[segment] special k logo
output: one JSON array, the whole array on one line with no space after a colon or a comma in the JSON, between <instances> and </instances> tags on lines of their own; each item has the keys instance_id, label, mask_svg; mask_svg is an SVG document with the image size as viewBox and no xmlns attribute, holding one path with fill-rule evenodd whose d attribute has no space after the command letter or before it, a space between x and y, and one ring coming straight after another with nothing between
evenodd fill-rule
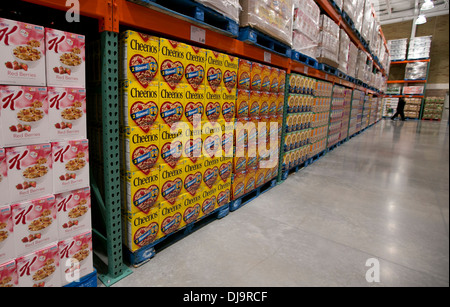
<instances>
[{"instance_id":1,"label":"special k logo","mask_svg":"<svg viewBox=\"0 0 450 307\"><path fill-rule=\"evenodd\" d=\"M61 43L65 40L66 36L64 35L58 38L59 37L56 37L54 38L49 40L48 43L48 50L52 51L52 49L55 53L59 53L59 47L60 43Z\"/></svg>"},{"instance_id":2,"label":"special k logo","mask_svg":"<svg viewBox=\"0 0 450 307\"><path fill-rule=\"evenodd\" d=\"M19 269L19 276L22 277L25 275L27 276L31 275L31 268L38 258L38 256L35 256L35 257L26 263L21 267Z\"/></svg>"},{"instance_id":3,"label":"special k logo","mask_svg":"<svg viewBox=\"0 0 450 307\"><path fill-rule=\"evenodd\" d=\"M16 93L17 94L12 93L2 99L3 107L3 109L5 109L9 106L12 111L15 111L15 102L18 98L22 96L23 92L22 90L21 90Z\"/></svg>"},{"instance_id":4,"label":"special k logo","mask_svg":"<svg viewBox=\"0 0 450 307\"><path fill-rule=\"evenodd\" d=\"M72 242L59 251L60 257L60 259L69 258L70 258L70 253L69 253L71 248L75 245L75 241L72 241Z\"/></svg>"},{"instance_id":5,"label":"special k logo","mask_svg":"<svg viewBox=\"0 0 450 307\"><path fill-rule=\"evenodd\" d=\"M49 103L50 101L50 108L55 108L57 110L61 109L60 108L60 104L61 100L67 96L67 94L68 93L64 92L60 95L56 95L51 98L50 97Z\"/></svg>"},{"instance_id":6,"label":"special k logo","mask_svg":"<svg viewBox=\"0 0 450 307\"><path fill-rule=\"evenodd\" d=\"M15 225L23 224L24 226L26 223L26 218L28 214L32 211L33 207L34 206L29 206L25 211L25 209L23 210L13 218L16 220L14 221Z\"/></svg>"},{"instance_id":7,"label":"special k logo","mask_svg":"<svg viewBox=\"0 0 450 307\"><path fill-rule=\"evenodd\" d=\"M55 153L54 155L55 157L54 162L59 162L64 163L64 154L70 149L70 145L68 145L64 148L62 148Z\"/></svg>"},{"instance_id":8,"label":"special k logo","mask_svg":"<svg viewBox=\"0 0 450 307\"><path fill-rule=\"evenodd\" d=\"M16 25L10 29L7 27L0 29L0 42L4 41L4 44L7 46L9 46L9 39L10 35L14 33L18 28Z\"/></svg>"},{"instance_id":9,"label":"special k logo","mask_svg":"<svg viewBox=\"0 0 450 307\"><path fill-rule=\"evenodd\" d=\"M66 212L67 210L67 204L69 203L73 196L73 194L70 194L69 197L65 198L60 202L57 204L58 212Z\"/></svg>"},{"instance_id":10,"label":"special k logo","mask_svg":"<svg viewBox=\"0 0 450 307\"><path fill-rule=\"evenodd\" d=\"M21 170L21 162L27 155L29 151L27 150L26 150L21 154L23 155L18 154L13 157L8 161L9 167L9 169L13 169L14 167L18 170Z\"/></svg>"}]
</instances>

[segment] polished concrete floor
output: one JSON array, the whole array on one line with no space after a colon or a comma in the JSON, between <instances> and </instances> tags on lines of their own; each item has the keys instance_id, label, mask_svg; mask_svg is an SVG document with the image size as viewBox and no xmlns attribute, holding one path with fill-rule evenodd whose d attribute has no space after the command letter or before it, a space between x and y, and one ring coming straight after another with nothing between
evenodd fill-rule
<instances>
[{"instance_id":1,"label":"polished concrete floor","mask_svg":"<svg viewBox=\"0 0 450 307\"><path fill-rule=\"evenodd\" d=\"M134 271L131 275L119 282L114 286L449 286L449 129L447 123L410 121L404 122L384 120L339 147L312 165L291 176L282 184L224 218L211 223L157 254L152 260ZM379 282L367 282L366 275L375 277L379 267ZM365 262L372 257L380 266Z\"/></svg>"}]
</instances>

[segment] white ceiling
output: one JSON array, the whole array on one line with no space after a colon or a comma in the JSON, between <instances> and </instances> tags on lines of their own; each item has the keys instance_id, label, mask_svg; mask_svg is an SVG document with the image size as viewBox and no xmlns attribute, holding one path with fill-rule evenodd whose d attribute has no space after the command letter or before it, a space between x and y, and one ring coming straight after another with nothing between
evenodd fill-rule
<instances>
[{"instance_id":1,"label":"white ceiling","mask_svg":"<svg viewBox=\"0 0 450 307\"><path fill-rule=\"evenodd\" d=\"M426 17L430 17L449 14L449 5L448 0L433 0L434 8L430 10L420 12L420 8L424 1L425 0L372 0L377 16L381 24L387 24L400 22L414 19L417 16L421 13L425 14Z\"/></svg>"}]
</instances>

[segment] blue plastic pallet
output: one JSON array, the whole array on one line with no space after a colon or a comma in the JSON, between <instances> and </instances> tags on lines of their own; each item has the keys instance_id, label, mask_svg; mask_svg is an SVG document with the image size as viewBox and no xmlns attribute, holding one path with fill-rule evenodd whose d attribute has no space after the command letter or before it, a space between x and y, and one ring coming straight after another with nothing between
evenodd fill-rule
<instances>
[{"instance_id":1,"label":"blue plastic pallet","mask_svg":"<svg viewBox=\"0 0 450 307\"><path fill-rule=\"evenodd\" d=\"M146 263L155 256L158 251L163 249L184 238L202 227L208 224L217 219L220 219L226 216L230 211L230 203L228 204L216 209L211 213L206 216L202 217L201 219L191 223L180 229L148 245L143 247L136 251L132 252L128 248L124 248L124 255L128 262L135 267L138 267Z\"/></svg>"},{"instance_id":2,"label":"blue plastic pallet","mask_svg":"<svg viewBox=\"0 0 450 307\"><path fill-rule=\"evenodd\" d=\"M286 57L291 58L291 54L292 50L288 45L284 44L269 36L257 30L250 27L243 27L239 29L239 34L238 39L258 46L269 51L279 54Z\"/></svg>"},{"instance_id":3,"label":"blue plastic pallet","mask_svg":"<svg viewBox=\"0 0 450 307\"><path fill-rule=\"evenodd\" d=\"M239 26L237 22L212 9L192 0L128 0L128 1L151 8L159 10L183 19L195 22L201 25L223 33L233 37L237 37L239 33Z\"/></svg>"},{"instance_id":4,"label":"blue plastic pallet","mask_svg":"<svg viewBox=\"0 0 450 307\"><path fill-rule=\"evenodd\" d=\"M303 161L299 164L287 170L285 169L282 170L282 174L281 181L285 181L288 177L290 175L296 173L300 170L307 166L307 162L308 160L304 161Z\"/></svg>"},{"instance_id":5,"label":"blue plastic pallet","mask_svg":"<svg viewBox=\"0 0 450 307\"><path fill-rule=\"evenodd\" d=\"M319 65L319 69L325 72L326 73L327 73L331 74L336 75L336 73L337 69L333 67L323 63L320 63Z\"/></svg>"},{"instance_id":6,"label":"blue plastic pallet","mask_svg":"<svg viewBox=\"0 0 450 307\"><path fill-rule=\"evenodd\" d=\"M234 211L238 209L247 204L258 197L271 189L276 186L277 182L277 179L273 179L268 182L264 184L250 192L245 194L237 199L230 202L230 211Z\"/></svg>"},{"instance_id":7,"label":"blue plastic pallet","mask_svg":"<svg viewBox=\"0 0 450 307\"><path fill-rule=\"evenodd\" d=\"M322 158L327 152L327 150L323 150L323 151L317 154L310 158L305 162L305 166L308 166L316 162Z\"/></svg>"},{"instance_id":8,"label":"blue plastic pallet","mask_svg":"<svg viewBox=\"0 0 450 307\"><path fill-rule=\"evenodd\" d=\"M317 69L319 68L319 64L317 60L310 57L299 52L295 50L292 50L291 53L291 59L295 60L311 67Z\"/></svg>"},{"instance_id":9,"label":"blue plastic pallet","mask_svg":"<svg viewBox=\"0 0 450 307\"><path fill-rule=\"evenodd\" d=\"M94 271L91 273L81 278L79 282L73 282L64 286L65 287L97 287L97 271L95 268Z\"/></svg>"}]
</instances>

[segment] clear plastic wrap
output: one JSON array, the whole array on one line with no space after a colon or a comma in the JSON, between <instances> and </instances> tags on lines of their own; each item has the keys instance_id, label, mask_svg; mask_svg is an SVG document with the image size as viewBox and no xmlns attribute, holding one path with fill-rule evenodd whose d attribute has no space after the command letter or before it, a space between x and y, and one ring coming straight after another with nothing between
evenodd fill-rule
<instances>
[{"instance_id":1,"label":"clear plastic wrap","mask_svg":"<svg viewBox=\"0 0 450 307\"><path fill-rule=\"evenodd\" d=\"M332 19L325 15L321 15L320 20L320 27L321 31L327 32L336 37L339 37L340 28Z\"/></svg>"},{"instance_id":2,"label":"clear plastic wrap","mask_svg":"<svg viewBox=\"0 0 450 307\"><path fill-rule=\"evenodd\" d=\"M221 13L225 16L239 23L239 15L241 8L240 3L239 5L239 0L194 0Z\"/></svg>"},{"instance_id":3,"label":"clear plastic wrap","mask_svg":"<svg viewBox=\"0 0 450 307\"><path fill-rule=\"evenodd\" d=\"M372 28L373 24L372 19L373 21L373 17L371 9L371 1L369 0L365 0L364 9L363 19L361 31L360 33L365 40L368 41L371 39Z\"/></svg>"},{"instance_id":4,"label":"clear plastic wrap","mask_svg":"<svg viewBox=\"0 0 450 307\"><path fill-rule=\"evenodd\" d=\"M297 51L312 58L316 58L317 54L318 46L318 42L309 38L309 37L300 32L294 31L293 32L293 43L292 48Z\"/></svg>"},{"instance_id":5,"label":"clear plastic wrap","mask_svg":"<svg viewBox=\"0 0 450 307\"><path fill-rule=\"evenodd\" d=\"M356 76L357 65L358 55L358 49L354 43L350 42L349 45L349 53L347 69L347 74L352 77L355 78Z\"/></svg>"},{"instance_id":6,"label":"clear plastic wrap","mask_svg":"<svg viewBox=\"0 0 450 307\"><path fill-rule=\"evenodd\" d=\"M240 27L250 26L273 37L274 38L292 47L292 32L293 0L280 0L276 1L268 0L240 0L240 2L242 9L240 16Z\"/></svg>"},{"instance_id":7,"label":"clear plastic wrap","mask_svg":"<svg viewBox=\"0 0 450 307\"><path fill-rule=\"evenodd\" d=\"M390 59L393 61L398 61L405 60L406 58L408 40L406 37L405 39L391 40L387 42L390 54Z\"/></svg>"},{"instance_id":8,"label":"clear plastic wrap","mask_svg":"<svg viewBox=\"0 0 450 307\"><path fill-rule=\"evenodd\" d=\"M348 70L349 52L350 44L350 39L346 32L342 29L340 31L339 47L338 62L339 66L338 69L344 73L347 74Z\"/></svg>"},{"instance_id":9,"label":"clear plastic wrap","mask_svg":"<svg viewBox=\"0 0 450 307\"><path fill-rule=\"evenodd\" d=\"M426 79L428 64L427 62L416 62L412 63L408 63L406 66L405 71L405 79L412 80L417 80Z\"/></svg>"},{"instance_id":10,"label":"clear plastic wrap","mask_svg":"<svg viewBox=\"0 0 450 307\"><path fill-rule=\"evenodd\" d=\"M361 33L362 25L363 24L364 10L365 1L363 0L358 0L356 3L355 8L355 12L354 16L355 18L353 19L354 25L356 29L359 33Z\"/></svg>"},{"instance_id":11,"label":"clear plastic wrap","mask_svg":"<svg viewBox=\"0 0 450 307\"><path fill-rule=\"evenodd\" d=\"M416 59L427 58L430 56L431 42L431 36L423 36L421 37L416 37L411 39L409 44L408 57L409 60Z\"/></svg>"}]
</instances>

